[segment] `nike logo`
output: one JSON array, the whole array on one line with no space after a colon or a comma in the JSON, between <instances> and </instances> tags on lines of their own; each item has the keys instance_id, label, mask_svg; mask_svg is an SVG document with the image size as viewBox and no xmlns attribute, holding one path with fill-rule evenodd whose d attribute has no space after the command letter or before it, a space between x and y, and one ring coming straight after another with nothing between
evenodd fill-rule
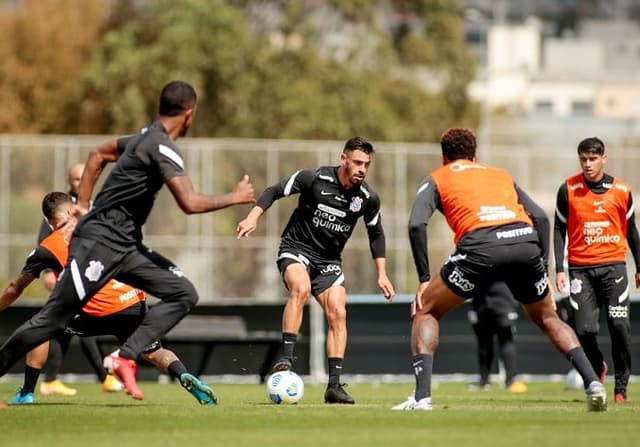
<instances>
[{"instance_id":1,"label":"nike logo","mask_svg":"<svg viewBox=\"0 0 640 447\"><path fill-rule=\"evenodd\" d=\"M624 278L624 276L620 276L622 277L615 279L615 283L617 284L621 282Z\"/></svg>"},{"instance_id":2,"label":"nike logo","mask_svg":"<svg viewBox=\"0 0 640 447\"><path fill-rule=\"evenodd\" d=\"M605 204L606 202L603 200L599 201L595 201L593 202L594 206L600 206Z\"/></svg>"},{"instance_id":3,"label":"nike logo","mask_svg":"<svg viewBox=\"0 0 640 447\"><path fill-rule=\"evenodd\" d=\"M334 194L331 192L327 192L323 190L320 191L322 192L320 192L322 196L328 196Z\"/></svg>"}]
</instances>

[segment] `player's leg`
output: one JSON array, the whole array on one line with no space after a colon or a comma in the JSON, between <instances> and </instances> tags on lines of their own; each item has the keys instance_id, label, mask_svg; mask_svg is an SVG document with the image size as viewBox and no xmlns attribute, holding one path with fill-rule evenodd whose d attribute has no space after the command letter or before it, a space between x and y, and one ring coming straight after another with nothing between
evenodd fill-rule
<instances>
[{"instance_id":1,"label":"player's leg","mask_svg":"<svg viewBox=\"0 0 640 447\"><path fill-rule=\"evenodd\" d=\"M431 393L431 383L434 355L439 343L439 322L449 311L463 303L464 299L452 291L443 279L443 275L449 276L449 271L455 267L449 263L444 266L439 274L432 278L424 292L415 299L420 301L420 307L416 308L416 312L413 318L411 337L412 365L415 377L415 394L406 401L391 408L394 410L432 410Z\"/></svg>"},{"instance_id":2,"label":"player's leg","mask_svg":"<svg viewBox=\"0 0 640 447\"><path fill-rule=\"evenodd\" d=\"M164 373L177 380L181 385L185 389L202 405L216 405L217 401L217 397L213 389L204 383L197 377L188 371L186 367L179 359L174 352L159 346L158 342L141 354L141 357L150 362Z\"/></svg>"},{"instance_id":3,"label":"player's leg","mask_svg":"<svg viewBox=\"0 0 640 447\"><path fill-rule=\"evenodd\" d=\"M490 377L491 367L493 360L493 333L492 322L487 320L487 314L481 310L470 310L468 314L468 318L471 324L473 331L476 336L477 348L477 355L479 378L478 382L469 384L469 390L489 389L490 385Z\"/></svg>"},{"instance_id":4,"label":"player's leg","mask_svg":"<svg viewBox=\"0 0 640 447\"><path fill-rule=\"evenodd\" d=\"M629 381L631 364L631 335L630 312L629 289L626 268L625 264L617 264L606 268L607 272L601 276L600 286L606 311L606 318L610 336L615 379L614 392L614 399L617 404L627 402L627 386Z\"/></svg>"},{"instance_id":5,"label":"player's leg","mask_svg":"<svg viewBox=\"0 0 640 447\"><path fill-rule=\"evenodd\" d=\"M347 341L346 308L346 289L341 285L334 285L317 294L316 299L323 309L326 317L328 326L326 343L329 371L329 379L327 389L325 393L325 403L355 404L355 400L345 391L340 381ZM343 278L341 272L338 276Z\"/></svg>"},{"instance_id":6,"label":"player's leg","mask_svg":"<svg viewBox=\"0 0 640 447\"><path fill-rule=\"evenodd\" d=\"M570 298L575 306L574 321L575 319L575 331L582 346L593 368L600 379L603 383L607 367L602 353L599 347L597 338L600 328L600 307L595 289L601 285L597 284L600 270L595 268L590 270L570 269L570 273L571 293Z\"/></svg>"},{"instance_id":7,"label":"player's leg","mask_svg":"<svg viewBox=\"0 0 640 447\"><path fill-rule=\"evenodd\" d=\"M44 374L43 380L40 385L40 394L47 395L72 396L77 395L77 390L66 385L62 381L58 379L58 375L62 367L63 361L68 349L71 339L71 335L62 331L58 331L55 337L50 340L49 354L45 366L43 370Z\"/></svg>"},{"instance_id":8,"label":"player's leg","mask_svg":"<svg viewBox=\"0 0 640 447\"><path fill-rule=\"evenodd\" d=\"M304 257L287 253L281 253L277 263L284 282L285 286L289 292L289 296L284 308L282 316L282 344L281 349L282 353L280 357L272 367L272 371L281 371L291 369L294 359L294 351L298 334L302 324L304 307L311 293L311 282L307 266L309 261Z\"/></svg>"},{"instance_id":9,"label":"player's leg","mask_svg":"<svg viewBox=\"0 0 640 447\"><path fill-rule=\"evenodd\" d=\"M587 394L587 411L606 411L606 391L600 381L572 329L560 319L554 309L551 289L547 283L544 299L523 305L525 310L531 320L550 340L556 349L565 355L573 366L582 376ZM519 295L514 292L515 297Z\"/></svg>"},{"instance_id":10,"label":"player's leg","mask_svg":"<svg viewBox=\"0 0 640 447\"><path fill-rule=\"evenodd\" d=\"M154 341L160 339L183 318L194 307L198 300L198 295L194 286L181 270L170 261L159 254L143 247L143 248L126 255L115 278L120 281L142 290L160 299L146 314L141 323L121 347L118 354L123 358L134 360L149 345Z\"/></svg>"},{"instance_id":11,"label":"player's leg","mask_svg":"<svg viewBox=\"0 0 640 447\"><path fill-rule=\"evenodd\" d=\"M82 351L91 367L97 376L99 381L104 392L117 392L123 390L123 386L114 375L108 374L103 365L103 361L104 355L100 348L96 337L79 337L80 345Z\"/></svg>"},{"instance_id":12,"label":"player's leg","mask_svg":"<svg viewBox=\"0 0 640 447\"><path fill-rule=\"evenodd\" d=\"M18 390L16 394L8 403L12 405L25 404L30 404L35 403L35 397L34 395L36 386L40 373L46 362L49 350L49 342L47 341L33 349L26 354L24 380L23 386Z\"/></svg>"}]
</instances>

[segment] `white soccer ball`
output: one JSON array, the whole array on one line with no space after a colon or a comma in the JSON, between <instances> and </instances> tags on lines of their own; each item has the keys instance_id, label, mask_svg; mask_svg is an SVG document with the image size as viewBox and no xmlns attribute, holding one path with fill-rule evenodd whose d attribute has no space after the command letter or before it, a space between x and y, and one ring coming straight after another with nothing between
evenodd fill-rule
<instances>
[{"instance_id":1,"label":"white soccer ball","mask_svg":"<svg viewBox=\"0 0 640 447\"><path fill-rule=\"evenodd\" d=\"M271 375L266 382L267 394L270 401L275 404L297 404L302 398L304 394L304 384L301 378L294 371L280 371Z\"/></svg>"},{"instance_id":2,"label":"white soccer ball","mask_svg":"<svg viewBox=\"0 0 640 447\"><path fill-rule=\"evenodd\" d=\"M571 369L567 374L567 388L573 390L584 390L584 383L582 378L576 369Z\"/></svg>"}]
</instances>

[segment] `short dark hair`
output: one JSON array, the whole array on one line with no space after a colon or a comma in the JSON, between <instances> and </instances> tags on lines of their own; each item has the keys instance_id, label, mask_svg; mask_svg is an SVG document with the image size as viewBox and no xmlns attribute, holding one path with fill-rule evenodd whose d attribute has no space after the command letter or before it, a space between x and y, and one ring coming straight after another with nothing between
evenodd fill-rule
<instances>
[{"instance_id":1,"label":"short dark hair","mask_svg":"<svg viewBox=\"0 0 640 447\"><path fill-rule=\"evenodd\" d=\"M578 154L586 153L590 153L599 155L603 155L605 152L605 146L602 140L596 137L590 137L582 140L579 144L577 150Z\"/></svg>"},{"instance_id":2,"label":"short dark hair","mask_svg":"<svg viewBox=\"0 0 640 447\"><path fill-rule=\"evenodd\" d=\"M471 130L463 128L450 128L442 134L440 141L442 153L448 160L453 161L459 159L464 159L473 160L476 154L476 138L474 134Z\"/></svg>"},{"instance_id":3,"label":"short dark hair","mask_svg":"<svg viewBox=\"0 0 640 447\"><path fill-rule=\"evenodd\" d=\"M343 151L343 153L351 152L355 150L359 150L367 154L371 154L375 152L375 148L374 148L373 144L364 137L355 136L346 141Z\"/></svg>"},{"instance_id":4,"label":"short dark hair","mask_svg":"<svg viewBox=\"0 0 640 447\"><path fill-rule=\"evenodd\" d=\"M159 106L158 113L162 116L177 116L183 111L195 106L197 100L197 96L193 87L189 84L183 81L178 80L174 80L165 85L162 90L159 101Z\"/></svg>"},{"instance_id":5,"label":"short dark hair","mask_svg":"<svg viewBox=\"0 0 640 447\"><path fill-rule=\"evenodd\" d=\"M46 194L42 201L42 212L46 219L48 220L53 218L58 208L62 205L66 203L73 203L73 199L69 194L62 192L56 192L58 191Z\"/></svg>"}]
</instances>

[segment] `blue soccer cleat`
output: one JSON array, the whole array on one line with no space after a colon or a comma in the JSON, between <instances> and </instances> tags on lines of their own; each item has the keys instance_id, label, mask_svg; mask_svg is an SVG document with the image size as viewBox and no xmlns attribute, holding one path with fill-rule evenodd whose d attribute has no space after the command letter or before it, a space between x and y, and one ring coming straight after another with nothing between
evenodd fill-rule
<instances>
[{"instance_id":1,"label":"blue soccer cleat","mask_svg":"<svg viewBox=\"0 0 640 447\"><path fill-rule=\"evenodd\" d=\"M180 382L183 388L184 388L192 395L196 398L201 405L217 405L217 397L214 391L208 386L202 382L196 377L189 373L185 373L180 376Z\"/></svg>"},{"instance_id":2,"label":"blue soccer cleat","mask_svg":"<svg viewBox=\"0 0 640 447\"><path fill-rule=\"evenodd\" d=\"M34 404L35 400L34 393L32 392L27 393L23 395L22 393L22 389L19 389L14 397L9 401L9 405L13 405Z\"/></svg>"}]
</instances>

